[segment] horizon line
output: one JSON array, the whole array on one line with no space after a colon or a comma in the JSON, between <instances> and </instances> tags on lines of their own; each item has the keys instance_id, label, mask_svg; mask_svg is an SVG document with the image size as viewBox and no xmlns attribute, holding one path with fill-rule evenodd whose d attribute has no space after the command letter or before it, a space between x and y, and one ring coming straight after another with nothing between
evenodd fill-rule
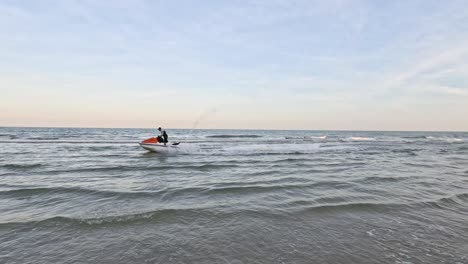
<instances>
[{"instance_id":1,"label":"horizon line","mask_svg":"<svg viewBox=\"0 0 468 264\"><path fill-rule=\"evenodd\" d=\"M326 131L359 132L419 132L452 133L468 133L468 131L458 130L452 130L454 131L446 130L377 130L355 129L271 129L243 128L166 128L172 130L242 130L257 131L261 130L266 131ZM64 126L4 126L0 125L0 128L55 128L60 129L64 128L85 129L157 129L157 127L86 127Z\"/></svg>"}]
</instances>

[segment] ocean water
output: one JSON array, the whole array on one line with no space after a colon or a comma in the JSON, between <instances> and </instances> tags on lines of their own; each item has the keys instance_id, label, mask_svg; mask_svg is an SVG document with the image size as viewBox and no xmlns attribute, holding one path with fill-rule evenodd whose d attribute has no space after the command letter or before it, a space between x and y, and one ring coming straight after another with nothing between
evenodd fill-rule
<instances>
[{"instance_id":1,"label":"ocean water","mask_svg":"<svg viewBox=\"0 0 468 264\"><path fill-rule=\"evenodd\" d=\"M182 142L177 150L166 154L151 153L139 147L138 142L153 135L155 131L148 129L5 128L0 128L0 263L296 263L468 263L468 133L325 131L186 130L168 130L170 140Z\"/></svg>"}]
</instances>

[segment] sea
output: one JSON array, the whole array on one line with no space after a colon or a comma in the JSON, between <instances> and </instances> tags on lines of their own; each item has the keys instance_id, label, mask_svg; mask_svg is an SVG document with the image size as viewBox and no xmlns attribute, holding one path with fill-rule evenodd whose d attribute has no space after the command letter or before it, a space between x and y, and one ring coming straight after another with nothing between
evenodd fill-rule
<instances>
[{"instance_id":1,"label":"sea","mask_svg":"<svg viewBox=\"0 0 468 264\"><path fill-rule=\"evenodd\" d=\"M468 263L468 132L383 132L361 131L316 131L167 129L170 143L180 142L177 148L167 153L152 153L140 147L138 142L158 134L155 129L31 128L1 127L0 132L0 263L322 263Z\"/></svg>"}]
</instances>

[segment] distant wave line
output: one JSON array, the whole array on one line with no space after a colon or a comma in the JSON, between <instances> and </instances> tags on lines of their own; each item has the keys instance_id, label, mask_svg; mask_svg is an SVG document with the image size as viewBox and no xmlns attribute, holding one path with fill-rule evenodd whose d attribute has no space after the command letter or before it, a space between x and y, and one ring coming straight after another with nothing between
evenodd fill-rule
<instances>
[{"instance_id":1,"label":"distant wave line","mask_svg":"<svg viewBox=\"0 0 468 264\"><path fill-rule=\"evenodd\" d=\"M0 140L0 143L25 144L45 144L52 143L56 144L58 143L77 144L86 144L90 143L95 144L136 144L140 141L136 140L131 141L127 140L99 140L95 139L97 140Z\"/></svg>"},{"instance_id":2,"label":"distant wave line","mask_svg":"<svg viewBox=\"0 0 468 264\"><path fill-rule=\"evenodd\" d=\"M258 135L209 135L205 137L208 138L260 138L264 136Z\"/></svg>"}]
</instances>

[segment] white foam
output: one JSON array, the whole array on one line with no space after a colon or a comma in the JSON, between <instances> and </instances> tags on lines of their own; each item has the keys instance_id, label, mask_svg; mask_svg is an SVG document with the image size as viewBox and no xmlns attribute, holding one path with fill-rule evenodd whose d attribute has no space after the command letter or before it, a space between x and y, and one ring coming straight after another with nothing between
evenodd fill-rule
<instances>
[{"instance_id":1,"label":"white foam","mask_svg":"<svg viewBox=\"0 0 468 264\"><path fill-rule=\"evenodd\" d=\"M309 138L315 139L319 139L323 140L327 139L327 135L323 135L325 136L313 136Z\"/></svg>"},{"instance_id":2,"label":"white foam","mask_svg":"<svg viewBox=\"0 0 468 264\"><path fill-rule=\"evenodd\" d=\"M320 148L320 144L315 143L313 144L254 144L238 146L232 146L223 148L223 151L229 153L242 155L251 154L285 154L304 153L304 154L317 152Z\"/></svg>"},{"instance_id":3,"label":"white foam","mask_svg":"<svg viewBox=\"0 0 468 264\"><path fill-rule=\"evenodd\" d=\"M445 141L449 143L453 143L464 142L464 139L459 138L447 137L438 137L428 136L427 139L437 141Z\"/></svg>"},{"instance_id":4,"label":"white foam","mask_svg":"<svg viewBox=\"0 0 468 264\"><path fill-rule=\"evenodd\" d=\"M375 237L375 233L374 235L375 229L373 229L365 232L371 237Z\"/></svg>"},{"instance_id":5,"label":"white foam","mask_svg":"<svg viewBox=\"0 0 468 264\"><path fill-rule=\"evenodd\" d=\"M197 154L202 153L202 151L199 146L200 145L192 144L182 144L178 146L175 148L169 153L178 154Z\"/></svg>"},{"instance_id":6,"label":"white foam","mask_svg":"<svg viewBox=\"0 0 468 264\"><path fill-rule=\"evenodd\" d=\"M353 141L374 141L375 139L376 138L364 137L350 137L346 140Z\"/></svg>"}]
</instances>

